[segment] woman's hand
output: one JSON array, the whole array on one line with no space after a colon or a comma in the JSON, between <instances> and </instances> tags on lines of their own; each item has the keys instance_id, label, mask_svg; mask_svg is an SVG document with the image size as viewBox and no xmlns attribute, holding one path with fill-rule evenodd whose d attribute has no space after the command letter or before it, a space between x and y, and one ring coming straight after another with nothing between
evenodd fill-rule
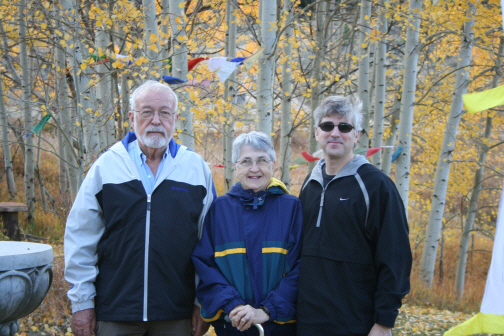
<instances>
[{"instance_id":1,"label":"woman's hand","mask_svg":"<svg viewBox=\"0 0 504 336\"><path fill-rule=\"evenodd\" d=\"M242 331L249 329L252 324L255 323L261 324L269 320L269 316L261 309L256 309L248 305L238 305L230 312L229 317L231 320L233 326Z\"/></svg>"}]
</instances>

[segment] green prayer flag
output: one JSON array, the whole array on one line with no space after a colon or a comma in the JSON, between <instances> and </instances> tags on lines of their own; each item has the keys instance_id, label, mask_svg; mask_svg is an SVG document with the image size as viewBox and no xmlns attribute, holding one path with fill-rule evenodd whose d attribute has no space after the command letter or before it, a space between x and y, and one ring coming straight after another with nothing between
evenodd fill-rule
<instances>
[{"instance_id":1,"label":"green prayer flag","mask_svg":"<svg viewBox=\"0 0 504 336\"><path fill-rule=\"evenodd\" d=\"M33 128L33 130L32 128L33 133L40 134L40 132L44 126L48 121L51 117L51 115L50 114L46 114Z\"/></svg>"}]
</instances>

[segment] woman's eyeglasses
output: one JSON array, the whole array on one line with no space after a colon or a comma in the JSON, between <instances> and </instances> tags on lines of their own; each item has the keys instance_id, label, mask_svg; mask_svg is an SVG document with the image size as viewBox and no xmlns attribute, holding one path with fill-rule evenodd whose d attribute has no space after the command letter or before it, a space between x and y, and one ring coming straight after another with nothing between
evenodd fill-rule
<instances>
[{"instance_id":1,"label":"woman's eyeglasses","mask_svg":"<svg viewBox=\"0 0 504 336\"><path fill-rule=\"evenodd\" d=\"M353 128L355 127L348 123L340 123L337 125L330 121L326 121L319 124L319 128L323 131L326 132L330 132L334 129L335 125L341 133L347 133L351 132Z\"/></svg>"}]
</instances>

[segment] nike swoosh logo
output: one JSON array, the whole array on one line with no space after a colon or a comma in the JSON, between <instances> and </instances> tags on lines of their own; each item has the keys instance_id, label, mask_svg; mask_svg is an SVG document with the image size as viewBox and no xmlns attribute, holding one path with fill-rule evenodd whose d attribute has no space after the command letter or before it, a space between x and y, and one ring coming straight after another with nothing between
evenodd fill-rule
<instances>
[{"instance_id":1,"label":"nike swoosh logo","mask_svg":"<svg viewBox=\"0 0 504 336\"><path fill-rule=\"evenodd\" d=\"M344 199L340 197L340 201L345 201L349 199L349 198Z\"/></svg>"}]
</instances>

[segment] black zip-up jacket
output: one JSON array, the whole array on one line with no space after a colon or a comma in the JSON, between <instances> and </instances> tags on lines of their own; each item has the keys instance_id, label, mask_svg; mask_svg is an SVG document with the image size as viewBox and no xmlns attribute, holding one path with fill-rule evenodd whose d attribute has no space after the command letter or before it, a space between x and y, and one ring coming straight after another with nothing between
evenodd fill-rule
<instances>
[{"instance_id":1,"label":"black zip-up jacket","mask_svg":"<svg viewBox=\"0 0 504 336\"><path fill-rule=\"evenodd\" d=\"M371 164L362 156L357 155L323 188L322 169L326 162L322 159L306 179L300 195L303 211L303 244L298 303L298 335L367 335L374 323L393 328L403 297L411 290L409 281L412 259L408 235L408 226L403 203L393 182L385 175Z\"/></svg>"}]
</instances>

